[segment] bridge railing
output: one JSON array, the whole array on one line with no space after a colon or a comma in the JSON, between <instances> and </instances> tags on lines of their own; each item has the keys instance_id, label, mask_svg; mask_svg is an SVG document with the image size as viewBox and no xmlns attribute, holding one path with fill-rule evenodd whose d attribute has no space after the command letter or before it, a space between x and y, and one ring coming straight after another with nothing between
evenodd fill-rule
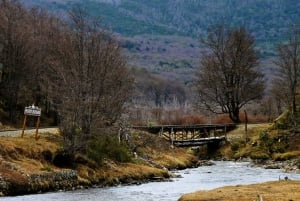
<instances>
[{"instance_id":1,"label":"bridge railing","mask_svg":"<svg viewBox=\"0 0 300 201\"><path fill-rule=\"evenodd\" d=\"M143 126L133 126L130 128L137 129L147 131L151 133L160 135L171 141L188 140L197 140L207 138L225 137L226 139L226 133L229 131L233 130L236 126L236 124L199 124L195 125L165 125Z\"/></svg>"}]
</instances>

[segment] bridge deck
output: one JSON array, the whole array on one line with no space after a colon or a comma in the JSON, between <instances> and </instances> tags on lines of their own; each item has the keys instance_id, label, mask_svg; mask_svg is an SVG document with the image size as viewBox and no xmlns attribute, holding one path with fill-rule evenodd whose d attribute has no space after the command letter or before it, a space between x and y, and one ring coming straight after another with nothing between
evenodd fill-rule
<instances>
[{"instance_id":1,"label":"bridge deck","mask_svg":"<svg viewBox=\"0 0 300 201\"><path fill-rule=\"evenodd\" d=\"M144 130L154 134L159 134L159 132L163 129L164 132L170 132L172 129L174 132L179 131L185 130L188 131L198 130L205 131L203 130L222 129L226 129L226 131L228 131L233 130L236 126L236 124L199 124L195 125L163 125L145 126L132 126L131 128L135 129Z\"/></svg>"},{"instance_id":2,"label":"bridge deck","mask_svg":"<svg viewBox=\"0 0 300 201\"><path fill-rule=\"evenodd\" d=\"M212 143L218 143L224 140L226 140L226 138L225 136L221 136L219 137L202 138L200 139L184 140L174 140L173 143L175 146L187 147L185 146L199 146Z\"/></svg>"},{"instance_id":3,"label":"bridge deck","mask_svg":"<svg viewBox=\"0 0 300 201\"><path fill-rule=\"evenodd\" d=\"M218 143L221 141L226 140L226 133L232 130L237 126L234 124L200 124L198 125L167 125L145 126L132 126L132 128L147 131L151 133L156 134L163 136L168 140L174 145L179 146L195 146L213 143Z\"/></svg>"}]
</instances>

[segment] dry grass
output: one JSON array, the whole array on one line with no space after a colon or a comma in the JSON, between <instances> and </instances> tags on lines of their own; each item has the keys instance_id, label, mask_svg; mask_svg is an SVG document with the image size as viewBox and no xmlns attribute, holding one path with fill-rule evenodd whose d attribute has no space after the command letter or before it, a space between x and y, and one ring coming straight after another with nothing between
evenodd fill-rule
<instances>
[{"instance_id":1,"label":"dry grass","mask_svg":"<svg viewBox=\"0 0 300 201\"><path fill-rule=\"evenodd\" d=\"M254 155L262 155L265 153L260 153L261 150L254 150L251 144L253 142L258 140L259 136L259 135L262 131L267 130L272 126L272 124L266 123L262 124L248 124L247 127L247 134L245 130L245 125L242 124L237 126L237 128L227 134L227 138L231 142L226 145L228 146L223 146L220 150L221 154L225 157L229 158L233 158L237 159L241 157L250 156L250 152L255 157ZM251 137L251 142L246 143L246 137L250 139Z\"/></svg>"},{"instance_id":2,"label":"dry grass","mask_svg":"<svg viewBox=\"0 0 300 201\"><path fill-rule=\"evenodd\" d=\"M139 146L139 154L137 159L134 159L134 163L118 163L108 159L105 160L103 165L100 167L87 160L82 160L89 163L80 163L76 164L76 170L78 171L80 181L86 182L86 184L90 184L94 182L101 182L109 184L107 185L113 184L117 180L125 183L128 179L146 181L152 178L164 178L169 176L167 171L163 167L171 168L184 167L190 165L192 160L194 160L194 156L188 153L185 149L171 148L169 143L157 138L157 136L143 133L144 134L138 134L134 143ZM40 139L36 141L33 134L26 134L24 138L16 137L0 137L0 151L2 159L0 162L0 173L6 172L5 177L14 178L21 181L17 175L25 173L28 174L33 174L40 173L44 171L58 171L61 169L55 166L50 162L52 161L45 158L45 152L49 154L53 157L57 151L61 149L62 138L57 133L40 135Z\"/></svg>"},{"instance_id":3,"label":"dry grass","mask_svg":"<svg viewBox=\"0 0 300 201\"><path fill-rule=\"evenodd\" d=\"M89 183L94 180L103 182L103 184L112 185L118 184L118 182L125 183L132 181L148 181L149 179L160 178L164 178L169 177L168 171L149 166L144 164L124 163L115 163L112 161L107 161L105 165L97 169L93 169L87 166L82 165L78 165L77 169L80 176L80 180Z\"/></svg>"},{"instance_id":4,"label":"dry grass","mask_svg":"<svg viewBox=\"0 0 300 201\"><path fill-rule=\"evenodd\" d=\"M291 152L281 153L276 153L273 155L273 159L276 160L282 161L285 160L289 160L295 158L300 158L300 151L289 151Z\"/></svg>"},{"instance_id":5,"label":"dry grass","mask_svg":"<svg viewBox=\"0 0 300 201\"><path fill-rule=\"evenodd\" d=\"M4 160L13 163L20 170L24 172L31 173L36 173L40 171L44 166L51 166L51 164L46 161L44 157L44 153L47 152L52 153L53 156L60 147L60 136L56 134L45 134L37 141L35 140L34 135L27 135L23 138L17 137L19 138L11 138L1 137L0 144L0 151L1 155Z\"/></svg>"},{"instance_id":6,"label":"dry grass","mask_svg":"<svg viewBox=\"0 0 300 201\"><path fill-rule=\"evenodd\" d=\"M184 149L176 149L172 150L170 151L172 152L161 153L157 153L156 155L155 151L153 155L153 160L158 164L161 166L166 167L170 169L181 168L189 166L191 162L195 162L198 160L195 156L191 154L187 154L187 151Z\"/></svg>"},{"instance_id":7,"label":"dry grass","mask_svg":"<svg viewBox=\"0 0 300 201\"><path fill-rule=\"evenodd\" d=\"M5 179L12 182L16 181L18 183L26 183L27 181L26 177L24 177L21 173L14 171L16 170L11 169L11 167L7 166L10 164L6 164L0 163L0 172L2 177L7 178Z\"/></svg>"},{"instance_id":8,"label":"dry grass","mask_svg":"<svg viewBox=\"0 0 300 201\"><path fill-rule=\"evenodd\" d=\"M268 182L260 184L245 185L231 186L219 188L213 190L205 191L200 191L182 196L179 200L182 201L242 201L260 201L259 197L264 201L296 201L300 200L300 181L278 181L276 182Z\"/></svg>"},{"instance_id":9,"label":"dry grass","mask_svg":"<svg viewBox=\"0 0 300 201\"><path fill-rule=\"evenodd\" d=\"M220 151L224 157L237 159L241 157L249 157L253 159L269 159L273 158L275 160L288 160L296 158L299 158L300 154L299 149L299 145L300 139L299 135L296 135L285 130L275 130L272 126L272 124L249 124L248 126L247 135L245 129L245 125L240 125L233 131L229 132L227 136L230 142L226 146L222 147ZM246 136L248 140L246 144Z\"/></svg>"},{"instance_id":10,"label":"dry grass","mask_svg":"<svg viewBox=\"0 0 300 201\"><path fill-rule=\"evenodd\" d=\"M137 178L145 178L149 176L149 175L156 176L161 176L167 173L165 171L161 169L160 169L145 165L141 164L125 163L127 164L118 164L115 169L109 168L111 169L106 169L105 173L108 179L118 178L126 176L126 177Z\"/></svg>"},{"instance_id":11,"label":"dry grass","mask_svg":"<svg viewBox=\"0 0 300 201\"><path fill-rule=\"evenodd\" d=\"M269 129L272 125L273 124L268 123L265 123L261 124L248 124L247 127L247 133L248 137L251 137L255 135L260 131ZM241 124L237 126L237 128L227 134L228 139L231 140L245 138L246 136L245 125L243 124Z\"/></svg>"}]
</instances>

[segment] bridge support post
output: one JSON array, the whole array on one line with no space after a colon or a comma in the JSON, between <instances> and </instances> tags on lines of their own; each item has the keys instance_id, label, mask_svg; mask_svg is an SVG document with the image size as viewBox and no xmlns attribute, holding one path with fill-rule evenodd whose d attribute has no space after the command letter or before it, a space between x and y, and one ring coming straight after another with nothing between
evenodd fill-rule
<instances>
[{"instance_id":1,"label":"bridge support post","mask_svg":"<svg viewBox=\"0 0 300 201\"><path fill-rule=\"evenodd\" d=\"M159 136L162 136L164 132L164 130L163 126L162 126L159 133Z\"/></svg>"},{"instance_id":2,"label":"bridge support post","mask_svg":"<svg viewBox=\"0 0 300 201\"><path fill-rule=\"evenodd\" d=\"M170 136L171 140L171 144L173 147L174 143L174 132L173 128L171 128L171 132Z\"/></svg>"}]
</instances>

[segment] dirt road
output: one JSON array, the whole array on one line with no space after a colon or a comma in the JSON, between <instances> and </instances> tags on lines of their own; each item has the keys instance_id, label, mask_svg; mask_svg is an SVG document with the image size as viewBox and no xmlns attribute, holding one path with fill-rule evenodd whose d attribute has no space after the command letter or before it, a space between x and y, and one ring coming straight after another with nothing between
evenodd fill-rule
<instances>
[{"instance_id":1,"label":"dirt road","mask_svg":"<svg viewBox=\"0 0 300 201\"><path fill-rule=\"evenodd\" d=\"M0 131L0 137L21 137L22 131L23 130L8 130L4 131ZM56 128L42 128L38 130L38 134L53 133L59 133L58 128L54 127ZM36 129L26 129L24 133L24 136L28 135L32 135L36 133Z\"/></svg>"}]
</instances>

